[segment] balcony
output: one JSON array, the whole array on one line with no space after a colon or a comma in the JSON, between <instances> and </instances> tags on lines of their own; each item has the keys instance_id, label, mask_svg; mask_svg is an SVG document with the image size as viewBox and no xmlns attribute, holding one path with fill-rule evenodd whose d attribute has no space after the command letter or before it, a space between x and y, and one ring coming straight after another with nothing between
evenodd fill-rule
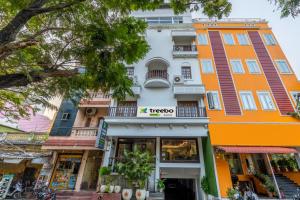
<instances>
[{"instance_id":1,"label":"balcony","mask_svg":"<svg viewBox=\"0 0 300 200\"><path fill-rule=\"evenodd\" d=\"M98 128L96 127L73 127L71 132L71 136L76 137L93 137L97 136L97 134Z\"/></svg>"},{"instance_id":2,"label":"balcony","mask_svg":"<svg viewBox=\"0 0 300 200\"><path fill-rule=\"evenodd\" d=\"M204 107L184 106L178 106L180 107L176 107L176 118L203 118L207 117L206 110L206 108ZM137 117L137 107L111 107L107 110L109 110L108 115L108 117L119 117L124 118L131 117ZM148 118L152 118L154 117L150 117Z\"/></svg>"},{"instance_id":3,"label":"balcony","mask_svg":"<svg viewBox=\"0 0 300 200\"><path fill-rule=\"evenodd\" d=\"M205 89L204 85L190 85L184 84L180 85L178 84L174 84L173 91L175 97L186 97L190 96L197 97L203 97L203 96L205 93Z\"/></svg>"},{"instance_id":4,"label":"balcony","mask_svg":"<svg viewBox=\"0 0 300 200\"><path fill-rule=\"evenodd\" d=\"M144 84L144 87L149 88L166 88L170 87L169 76L167 72L167 70L149 70L146 75L146 80Z\"/></svg>"},{"instance_id":5,"label":"balcony","mask_svg":"<svg viewBox=\"0 0 300 200\"><path fill-rule=\"evenodd\" d=\"M198 56L197 48L196 45L174 45L173 48L173 58L197 58Z\"/></svg>"},{"instance_id":6,"label":"balcony","mask_svg":"<svg viewBox=\"0 0 300 200\"><path fill-rule=\"evenodd\" d=\"M104 94L101 92L95 92L90 94L90 98L85 98L80 101L79 107L108 107L110 104L111 100L110 95L106 94Z\"/></svg>"}]
</instances>

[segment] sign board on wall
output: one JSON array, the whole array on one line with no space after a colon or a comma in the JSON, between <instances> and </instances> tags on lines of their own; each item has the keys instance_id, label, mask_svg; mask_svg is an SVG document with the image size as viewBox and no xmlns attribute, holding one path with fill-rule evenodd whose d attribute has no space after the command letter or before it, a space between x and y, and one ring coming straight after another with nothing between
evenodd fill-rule
<instances>
[{"instance_id":1,"label":"sign board on wall","mask_svg":"<svg viewBox=\"0 0 300 200\"><path fill-rule=\"evenodd\" d=\"M103 120L101 120L99 126L97 136L95 147L100 148L98 149L104 150L105 144L105 140L107 133L108 123Z\"/></svg>"},{"instance_id":2,"label":"sign board on wall","mask_svg":"<svg viewBox=\"0 0 300 200\"><path fill-rule=\"evenodd\" d=\"M163 118L176 117L176 107L159 107L143 106L139 106L138 109L137 113L137 117L146 117Z\"/></svg>"}]
</instances>

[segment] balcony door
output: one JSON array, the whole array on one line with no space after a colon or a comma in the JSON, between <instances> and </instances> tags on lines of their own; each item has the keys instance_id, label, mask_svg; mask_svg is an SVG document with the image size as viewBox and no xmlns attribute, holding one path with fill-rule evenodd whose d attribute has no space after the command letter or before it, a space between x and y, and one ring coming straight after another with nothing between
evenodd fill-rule
<instances>
[{"instance_id":1,"label":"balcony door","mask_svg":"<svg viewBox=\"0 0 300 200\"><path fill-rule=\"evenodd\" d=\"M137 102L135 101L120 101L118 104L117 110L116 112L116 116L125 117L132 117L136 116Z\"/></svg>"},{"instance_id":2,"label":"balcony door","mask_svg":"<svg viewBox=\"0 0 300 200\"><path fill-rule=\"evenodd\" d=\"M178 105L177 112L177 117L199 117L199 113L198 102L196 101L178 101L177 104Z\"/></svg>"}]
</instances>

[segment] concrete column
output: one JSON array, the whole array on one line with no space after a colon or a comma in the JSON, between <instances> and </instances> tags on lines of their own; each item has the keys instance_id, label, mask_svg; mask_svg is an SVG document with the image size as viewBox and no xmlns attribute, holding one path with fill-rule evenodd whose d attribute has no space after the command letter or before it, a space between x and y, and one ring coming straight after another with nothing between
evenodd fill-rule
<instances>
[{"instance_id":1,"label":"concrete column","mask_svg":"<svg viewBox=\"0 0 300 200\"><path fill-rule=\"evenodd\" d=\"M75 188L75 191L80 191L80 189L82 181L85 168L87 162L88 156L89 151L87 150L85 150L82 158L79 170L77 177Z\"/></svg>"},{"instance_id":2,"label":"concrete column","mask_svg":"<svg viewBox=\"0 0 300 200\"><path fill-rule=\"evenodd\" d=\"M157 137L156 140L156 156L155 154L156 158L155 171L155 189L156 193L158 191L157 188L157 182L156 180L160 178L160 137Z\"/></svg>"}]
</instances>

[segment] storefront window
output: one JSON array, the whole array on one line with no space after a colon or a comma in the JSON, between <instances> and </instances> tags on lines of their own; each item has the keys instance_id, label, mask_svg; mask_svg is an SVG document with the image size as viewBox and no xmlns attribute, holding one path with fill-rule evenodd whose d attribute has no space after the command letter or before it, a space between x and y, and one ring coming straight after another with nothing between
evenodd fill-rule
<instances>
[{"instance_id":1,"label":"storefront window","mask_svg":"<svg viewBox=\"0 0 300 200\"><path fill-rule=\"evenodd\" d=\"M118 148L117 157L121 157L123 156L125 151L129 151L138 150L143 152L147 151L151 153L153 155L155 155L155 139L119 139L118 144Z\"/></svg>"},{"instance_id":2,"label":"storefront window","mask_svg":"<svg viewBox=\"0 0 300 200\"><path fill-rule=\"evenodd\" d=\"M197 162L199 161L199 157L197 144L197 140L195 139L162 139L161 142L161 161L164 162L183 162L181 161L188 162Z\"/></svg>"},{"instance_id":3,"label":"storefront window","mask_svg":"<svg viewBox=\"0 0 300 200\"><path fill-rule=\"evenodd\" d=\"M81 155L60 155L58 159L58 161L55 168L55 171L52 178L51 185L52 188L63 189L74 189L75 187L76 181L80 166L81 162Z\"/></svg>"},{"instance_id":4,"label":"storefront window","mask_svg":"<svg viewBox=\"0 0 300 200\"><path fill-rule=\"evenodd\" d=\"M230 169L230 171L232 175L243 174L243 172L241 162L239 155L240 154L226 154L225 157L228 162Z\"/></svg>"}]
</instances>

